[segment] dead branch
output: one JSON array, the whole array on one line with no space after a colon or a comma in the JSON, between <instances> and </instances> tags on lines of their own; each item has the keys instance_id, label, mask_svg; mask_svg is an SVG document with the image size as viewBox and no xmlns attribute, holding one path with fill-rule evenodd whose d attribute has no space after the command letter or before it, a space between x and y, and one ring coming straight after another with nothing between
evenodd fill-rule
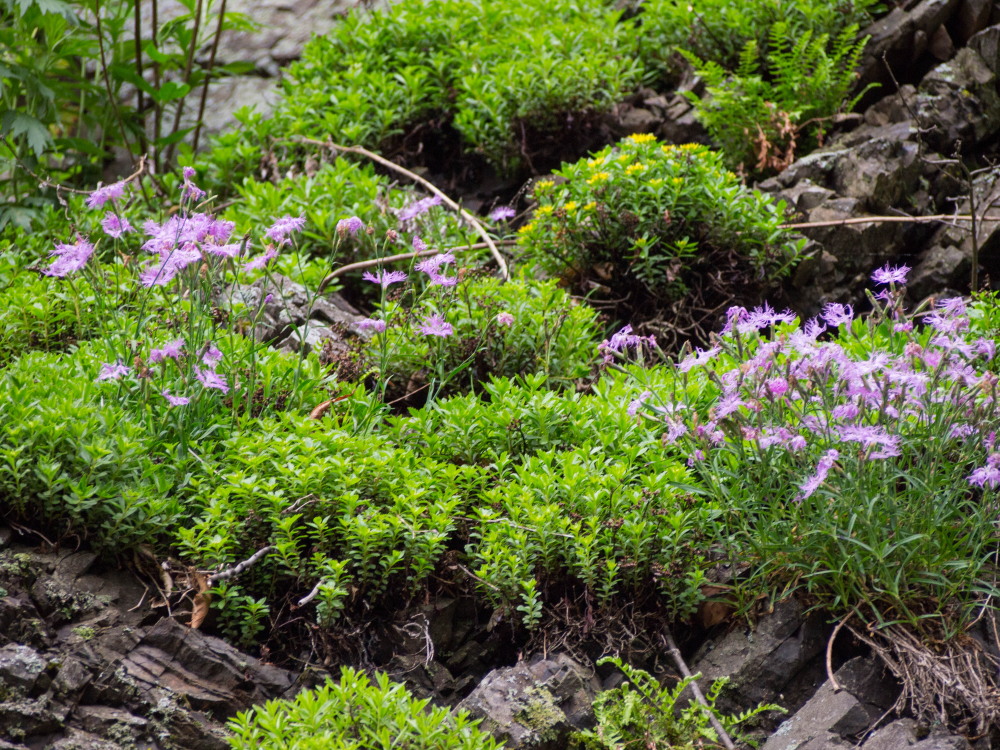
<instances>
[{"instance_id":1,"label":"dead branch","mask_svg":"<svg viewBox=\"0 0 1000 750\"><path fill-rule=\"evenodd\" d=\"M729 750L735 750L735 746L716 716L710 709L709 705L683 658L675 642L669 627L664 627L663 635L670 655L674 660L683 677L691 679L691 687L697 701L706 708L710 722L718 734L721 742Z\"/></svg>"},{"instance_id":2,"label":"dead branch","mask_svg":"<svg viewBox=\"0 0 1000 750\"><path fill-rule=\"evenodd\" d=\"M214 585L217 581L230 579L240 574L250 567L255 564L274 548L269 545L259 550L249 558L226 570L210 575L207 580L209 586Z\"/></svg>"},{"instance_id":3,"label":"dead branch","mask_svg":"<svg viewBox=\"0 0 1000 750\"><path fill-rule=\"evenodd\" d=\"M855 217L838 220L781 224L779 228L786 229L802 229L873 223L921 223L962 221L993 222L1000 222L1000 217L975 217L968 215L941 214L928 216L883 216Z\"/></svg>"}]
</instances>

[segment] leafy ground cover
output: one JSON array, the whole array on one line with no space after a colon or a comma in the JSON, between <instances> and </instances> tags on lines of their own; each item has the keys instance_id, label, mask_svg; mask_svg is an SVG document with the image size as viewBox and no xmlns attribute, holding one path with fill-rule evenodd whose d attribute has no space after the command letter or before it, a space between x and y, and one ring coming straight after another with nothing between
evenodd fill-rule
<instances>
[{"instance_id":1,"label":"leafy ground cover","mask_svg":"<svg viewBox=\"0 0 1000 750\"><path fill-rule=\"evenodd\" d=\"M130 178L36 211L47 232L7 231L0 239L0 490L5 517L60 541L75 537L109 556L140 547L208 574L231 570L258 552L255 562L205 591L214 609L209 626L249 649L278 642L292 612L327 632L444 593L474 597L513 643L578 619L594 638L625 601L670 622L686 621L705 597L708 570L721 559L744 572L722 595L749 616L756 601L796 594L831 616L953 641L996 593L995 491L1000 482L992 334L1000 317L995 299L949 300L916 315L901 308L905 269L880 268L871 316L832 304L813 322L754 303L797 262L802 244L780 228L784 211L724 168L748 164L739 133L774 121L745 103L775 89L798 91L795 71L806 58L822 62L829 98L806 119L823 119L844 106L862 40L852 38L872 4L801 4L781 28L770 23L776 3L705 5L694 18L688 4L649 3L636 13L551 0L512 6L402 1L382 15L351 14L331 37L315 40L291 74L284 102L272 120L245 115L243 130L220 137L206 157L174 174ZM467 149L503 171L529 170L568 157L553 178L534 183L532 215L512 239L512 206L481 222L514 242L515 272L507 282L492 275L467 226L435 201L299 136L363 145L429 161ZM235 721L235 748L291 738L300 748L366 732L383 739L411 732L428 746L487 743L463 720L425 713L398 688L345 670L340 683ZM366 311L347 353L335 363L273 350L253 335L263 309L223 300L224 290L281 272L315 292L334 265L410 252L439 252L374 265L329 287L349 294ZM609 145L593 124L640 83L668 80L678 47L710 72L714 98L702 112L722 150L660 143L646 134ZM637 325L659 303L677 310L700 298L704 315L652 332ZM601 288L589 301L627 299L603 317L556 281ZM349 698L362 720L307 740ZM607 698L602 705L607 723L636 730ZM705 713L694 713L685 734L705 737ZM724 331L711 333L713 317L728 307ZM704 280L722 268L730 277L713 287ZM634 685L654 692L643 674L632 672Z\"/></svg>"}]
</instances>

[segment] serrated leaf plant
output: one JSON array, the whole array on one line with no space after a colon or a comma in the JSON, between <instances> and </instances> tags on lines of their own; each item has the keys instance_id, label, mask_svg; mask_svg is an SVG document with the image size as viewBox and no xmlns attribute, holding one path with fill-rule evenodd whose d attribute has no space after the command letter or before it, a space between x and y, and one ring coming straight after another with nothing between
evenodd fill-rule
<instances>
[{"instance_id":1,"label":"serrated leaf plant","mask_svg":"<svg viewBox=\"0 0 1000 750\"><path fill-rule=\"evenodd\" d=\"M690 91L685 93L715 143L719 145L729 167L758 177L780 171L820 143L832 127L835 116L850 111L869 89L850 95L858 77L856 69L868 38L857 39L857 25L848 26L835 36L807 31L795 35L786 23L775 23L771 29L765 58L755 40L749 40L740 54L738 65L731 71L711 60L703 60L689 52L682 52L706 84L705 96L699 96Z\"/></svg>"}]
</instances>

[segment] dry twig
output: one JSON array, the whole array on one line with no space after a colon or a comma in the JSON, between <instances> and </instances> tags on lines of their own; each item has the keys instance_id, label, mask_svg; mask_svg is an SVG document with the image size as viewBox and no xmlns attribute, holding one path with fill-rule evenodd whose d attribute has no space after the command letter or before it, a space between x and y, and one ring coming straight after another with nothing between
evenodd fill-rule
<instances>
[{"instance_id":1,"label":"dry twig","mask_svg":"<svg viewBox=\"0 0 1000 750\"><path fill-rule=\"evenodd\" d=\"M259 550L249 558L228 569L211 575L206 579L209 586L214 585L217 581L224 580L237 576L256 563L272 550L273 546L268 545Z\"/></svg>"},{"instance_id":2,"label":"dry twig","mask_svg":"<svg viewBox=\"0 0 1000 750\"><path fill-rule=\"evenodd\" d=\"M680 671L683 677L692 678L691 687L697 701L707 709L710 709L709 705L683 658L674 640L669 627L665 627L663 633L669 653ZM721 742L728 750L735 750L735 745L713 712L709 710L708 715L710 722L718 734Z\"/></svg>"}]
</instances>

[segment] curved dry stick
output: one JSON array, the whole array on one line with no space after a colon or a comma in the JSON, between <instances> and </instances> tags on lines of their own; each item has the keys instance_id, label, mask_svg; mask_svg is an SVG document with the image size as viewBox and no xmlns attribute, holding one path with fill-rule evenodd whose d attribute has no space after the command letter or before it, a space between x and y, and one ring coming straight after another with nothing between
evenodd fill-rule
<instances>
[{"instance_id":1,"label":"curved dry stick","mask_svg":"<svg viewBox=\"0 0 1000 750\"><path fill-rule=\"evenodd\" d=\"M832 656L833 646L838 634L854 613L853 611L839 621L833 630L826 647L825 659L827 675L834 693L839 693L842 687L836 679L832 666Z\"/></svg>"},{"instance_id":2,"label":"curved dry stick","mask_svg":"<svg viewBox=\"0 0 1000 750\"><path fill-rule=\"evenodd\" d=\"M428 180L401 166L371 151L359 146L344 146L335 144L331 141L324 141L303 137L296 137L295 141L317 145L348 153L354 153L365 157L401 174L423 186L428 191L441 198L442 202L458 213L479 235L492 254L500 269L501 275L504 281L509 280L509 272L507 264L493 240L483 226L476 218Z\"/></svg>"},{"instance_id":3,"label":"curved dry stick","mask_svg":"<svg viewBox=\"0 0 1000 750\"><path fill-rule=\"evenodd\" d=\"M336 278L351 271L360 270L384 264L416 258L431 256L447 252L453 253L476 249L482 249L487 247L486 243L476 243L470 245L439 250L412 251L363 261L359 261L342 266L332 271L323 279L318 288L318 293L322 293L326 286ZM502 241L498 244L513 244L506 241Z\"/></svg>"}]
</instances>

